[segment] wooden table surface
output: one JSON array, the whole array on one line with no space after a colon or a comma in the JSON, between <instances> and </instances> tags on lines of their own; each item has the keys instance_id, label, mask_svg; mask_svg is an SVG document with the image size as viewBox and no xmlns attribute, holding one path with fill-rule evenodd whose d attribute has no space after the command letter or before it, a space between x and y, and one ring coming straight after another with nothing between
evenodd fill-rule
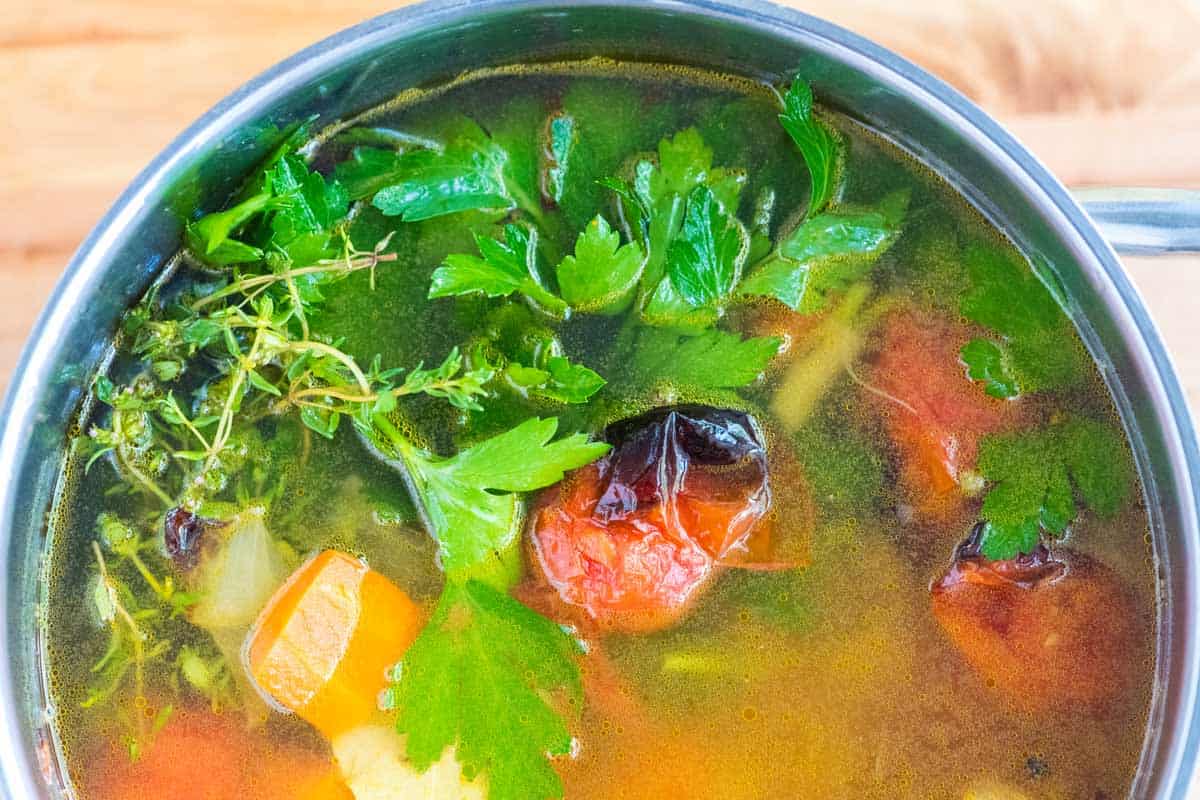
<instances>
[{"instance_id":1,"label":"wooden table surface","mask_svg":"<svg viewBox=\"0 0 1200 800\"><path fill-rule=\"evenodd\" d=\"M243 81L303 46L392 6L362 0L108 0L10 0L0 18L0 248L0 392L5 387L32 322L74 249L131 178L186 125ZM816 0L793 0L793 5L846 26L902 53L957 86L997 117L1070 186L1142 185L1200 187L1200 6L1190 0ZM1126 262L1168 342L1192 401L1200 406L1200 258L1132 259Z\"/></svg>"}]
</instances>

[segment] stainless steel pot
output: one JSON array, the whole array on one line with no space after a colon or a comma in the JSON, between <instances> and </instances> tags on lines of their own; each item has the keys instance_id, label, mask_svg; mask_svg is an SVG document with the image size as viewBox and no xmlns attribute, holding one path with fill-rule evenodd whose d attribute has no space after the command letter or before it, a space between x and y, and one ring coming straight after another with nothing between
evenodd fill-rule
<instances>
[{"instance_id":1,"label":"stainless steel pot","mask_svg":"<svg viewBox=\"0 0 1200 800\"><path fill-rule=\"evenodd\" d=\"M1068 292L1071 313L1102 371L1126 423L1145 486L1161 583L1157 686L1134 797L1183 798L1200 789L1196 760L1200 736L1200 638L1196 629L1200 568L1200 455L1185 401L1165 349L1136 291L1096 226L1054 177L989 117L948 86L895 55L826 22L761 3L589 0L440 0L385 15L323 41L260 76L217 105L160 154L133 183L78 250L34 330L7 396L0 439L0 544L8 559L0 594L6 657L0 663L0 764L5 798L59 797L61 791L47 731L50 723L36 642L44 585L40 582L47 510L54 498L64 444L83 391L123 310L141 293L179 241L182 210L215 210L288 124L315 115L325 123L379 103L410 86L433 83L478 66L603 54L634 59L686 63L777 82L798 71L812 80L821 99L877 129L947 178L1014 239L1031 258L1056 270ZM1157 197L1159 218L1148 227L1128 226L1131 197L1107 198L1097 212L1129 246L1155 250L1196 244L1176 224L1193 197Z\"/></svg>"}]
</instances>

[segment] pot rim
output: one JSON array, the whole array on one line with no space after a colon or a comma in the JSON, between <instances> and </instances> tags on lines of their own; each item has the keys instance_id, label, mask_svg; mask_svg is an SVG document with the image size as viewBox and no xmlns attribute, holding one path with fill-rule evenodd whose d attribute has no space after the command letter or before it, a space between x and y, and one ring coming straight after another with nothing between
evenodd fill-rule
<instances>
[{"instance_id":1,"label":"pot rim","mask_svg":"<svg viewBox=\"0 0 1200 800\"><path fill-rule=\"evenodd\" d=\"M1200 549L1196 510L1200 491L1200 451L1189 409L1170 357L1141 298L1111 248L1076 201L1046 167L1001 126L957 90L898 55L846 29L804 13L758 0L427 0L365 21L309 46L253 78L212 107L161 151L134 179L80 245L64 271L26 341L0 411L0 546L11 558L17 471L26 442L39 421L37 402L53 381L59 342L54 335L77 309L84 306L116 243L136 225L137 212L202 153L280 97L359 52L371 50L396 37L491 12L544 11L565 6L620 9L634 7L676 15L710 17L821 43L853 61L856 68L920 98L1023 184L1027 195L1073 253L1098 265L1115 299L1105 300L1108 307L1122 308L1128 313L1116 321L1123 337L1136 351L1138 363L1150 366L1145 375L1155 418L1162 424L1169 451L1166 457L1180 483L1181 517L1189 523L1179 532L1192 569L1191 577L1168 603L1181 604L1189 617L1196 617L1197 553ZM1170 798L1187 798L1190 785L1200 790L1200 774L1195 763L1200 747L1200 642L1194 634L1176 640L1177 717L1186 734L1172 740L1156 780ZM10 658L0 659L0 771L5 799L41 797L45 782L28 749L29 735L18 712L20 700ZM13 577L0 581L0 619L9 620Z\"/></svg>"}]
</instances>

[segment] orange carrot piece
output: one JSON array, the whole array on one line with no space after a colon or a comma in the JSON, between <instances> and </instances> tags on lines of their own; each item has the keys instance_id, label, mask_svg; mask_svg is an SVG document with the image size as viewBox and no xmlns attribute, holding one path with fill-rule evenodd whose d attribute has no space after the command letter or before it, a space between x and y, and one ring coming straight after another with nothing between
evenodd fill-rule
<instances>
[{"instance_id":1,"label":"orange carrot piece","mask_svg":"<svg viewBox=\"0 0 1200 800\"><path fill-rule=\"evenodd\" d=\"M249 672L260 689L280 704L312 724L329 739L368 721L377 711L377 697L387 684L386 670L398 662L419 631L420 614L417 606L398 587L357 559L338 551L326 550L298 569L269 601L252 632L248 650Z\"/></svg>"}]
</instances>

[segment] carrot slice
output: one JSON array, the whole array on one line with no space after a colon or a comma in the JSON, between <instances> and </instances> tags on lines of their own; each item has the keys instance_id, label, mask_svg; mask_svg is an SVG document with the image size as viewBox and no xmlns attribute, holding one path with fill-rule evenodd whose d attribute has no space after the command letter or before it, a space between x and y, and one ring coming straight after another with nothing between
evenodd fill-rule
<instances>
[{"instance_id":1,"label":"carrot slice","mask_svg":"<svg viewBox=\"0 0 1200 800\"><path fill-rule=\"evenodd\" d=\"M302 758L293 758L281 765L263 786L259 795L252 791L248 796L269 797L276 797L282 800L354 800L353 794L342 778L336 766L326 763L306 761Z\"/></svg>"},{"instance_id":2,"label":"carrot slice","mask_svg":"<svg viewBox=\"0 0 1200 800\"><path fill-rule=\"evenodd\" d=\"M368 721L377 711L377 697L387 684L386 671L400 659L419 631L419 609L401 589L357 559L338 551L326 550L298 569L268 602L251 635L248 650L249 671L260 690L316 727L329 739Z\"/></svg>"}]
</instances>

